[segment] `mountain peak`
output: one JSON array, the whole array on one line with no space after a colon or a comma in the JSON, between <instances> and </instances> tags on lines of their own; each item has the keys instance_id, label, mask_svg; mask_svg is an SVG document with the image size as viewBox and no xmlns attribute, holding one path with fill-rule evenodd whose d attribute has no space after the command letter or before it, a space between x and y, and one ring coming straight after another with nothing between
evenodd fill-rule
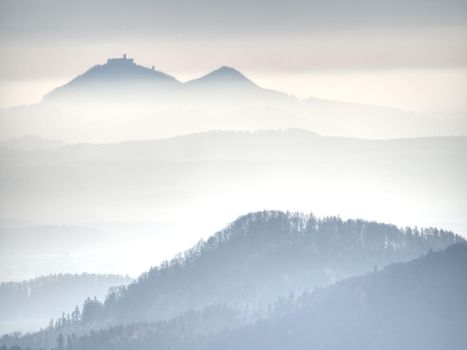
<instances>
[{"instance_id":1,"label":"mountain peak","mask_svg":"<svg viewBox=\"0 0 467 350\"><path fill-rule=\"evenodd\" d=\"M156 70L154 66L150 68L139 65L135 63L133 58L129 58L124 53L122 57L114 58L108 58L106 64L99 64L92 67L82 74L76 77L68 83L54 90L45 97L67 97L76 93L90 93L92 89L98 86L106 88L110 88L127 89L129 85L137 86L143 83L145 87L150 86L174 86L180 84L175 78L160 71Z\"/></svg>"},{"instance_id":2,"label":"mountain peak","mask_svg":"<svg viewBox=\"0 0 467 350\"><path fill-rule=\"evenodd\" d=\"M74 82L84 80L98 80L102 81L125 80L142 80L156 82L178 82L175 78L160 71L156 70L154 66L149 68L136 64L132 58L128 58L126 54L123 54L123 56L118 58L108 58L106 63L102 65L96 65L84 73L71 81Z\"/></svg>"},{"instance_id":3,"label":"mountain peak","mask_svg":"<svg viewBox=\"0 0 467 350\"><path fill-rule=\"evenodd\" d=\"M217 69L210 73L223 74L231 74L235 76L240 76L244 78L244 79L248 79L247 78L243 76L243 74L234 68L229 66L221 66L221 67Z\"/></svg>"},{"instance_id":4,"label":"mountain peak","mask_svg":"<svg viewBox=\"0 0 467 350\"><path fill-rule=\"evenodd\" d=\"M243 85L258 86L246 77L239 71L234 68L227 66L222 66L215 70L200 78L189 81L187 84L209 84L213 83L228 84L241 84Z\"/></svg>"}]
</instances>

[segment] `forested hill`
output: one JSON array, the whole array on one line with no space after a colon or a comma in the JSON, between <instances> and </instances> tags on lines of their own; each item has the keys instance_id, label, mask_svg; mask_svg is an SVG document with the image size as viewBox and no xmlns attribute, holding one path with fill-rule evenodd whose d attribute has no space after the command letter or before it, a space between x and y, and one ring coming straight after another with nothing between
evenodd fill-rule
<instances>
[{"instance_id":1,"label":"forested hill","mask_svg":"<svg viewBox=\"0 0 467 350\"><path fill-rule=\"evenodd\" d=\"M54 350L187 350L203 350L258 349L281 350L287 349L376 350L410 349L415 350L436 350L440 349L461 350L467 348L467 305L464 298L467 293L467 244L459 243L439 252L431 252L410 262L394 264L359 277L350 278L327 288L318 288L312 291L277 299L270 307L266 316L258 321L243 323L239 313L226 306L211 307L186 313L169 321L153 323L139 323L108 328L80 337L58 334ZM22 350L11 346L19 342L12 337L2 339L8 346L0 349ZM31 349L38 349L43 343L35 341Z\"/></svg>"},{"instance_id":2,"label":"forested hill","mask_svg":"<svg viewBox=\"0 0 467 350\"><path fill-rule=\"evenodd\" d=\"M265 211L242 216L223 230L170 261L150 270L133 283L110 293L104 304L91 302L84 305L82 322L88 324L115 324L139 321L151 321L171 318L190 309L199 309L209 305L226 303L230 304L256 307L265 306L279 296L290 292L299 293L320 286L326 286L341 279L365 273L394 262L407 261L431 250L440 250L463 239L450 232L436 229L399 229L395 226L360 220L342 220L336 217L319 219L311 215L270 211Z\"/></svg>"},{"instance_id":3,"label":"forested hill","mask_svg":"<svg viewBox=\"0 0 467 350\"><path fill-rule=\"evenodd\" d=\"M34 279L18 282L6 282L0 283L0 333L15 331L24 331L37 330L45 326L53 318L58 318L63 311L70 311L77 305L81 305L88 296L104 299L110 287L124 285L131 282L131 278L115 275L81 274L59 274L39 277Z\"/></svg>"},{"instance_id":4,"label":"forested hill","mask_svg":"<svg viewBox=\"0 0 467 350\"><path fill-rule=\"evenodd\" d=\"M276 350L291 349L321 349L338 350L342 349L379 350L407 349L416 350L437 350L441 349L462 350L467 348L467 304L465 298L467 294L467 244L461 243L448 248L443 252L430 253L422 258L407 263L392 265L382 271L347 280L326 289L303 295L295 300L279 302L268 319L235 331L229 331L207 339L198 346L191 346L190 349L219 350L241 349L245 350L262 349ZM144 349L144 347L135 347L131 349ZM108 349L105 347L98 347L95 349ZM73 349L83 349L78 346Z\"/></svg>"},{"instance_id":5,"label":"forested hill","mask_svg":"<svg viewBox=\"0 0 467 350\"><path fill-rule=\"evenodd\" d=\"M248 214L239 218L224 229L175 258L152 269L127 286L112 289L103 303L89 297L80 310L75 310L73 319L62 318L55 324L36 333L23 336L7 336L0 339L0 344L49 349L55 346L61 349L83 337L94 343L84 349L99 349L97 343L109 341L114 345L122 341L120 349L133 349L133 339L140 339L151 349L154 344L145 340L146 334L156 336L160 348L174 345L175 340L181 344L187 339L227 329L238 328L267 316L272 306L277 309L277 300L290 300L289 296L312 291L349 277L371 273L391 263L408 261L434 250L441 250L464 239L452 233L434 228L422 229L405 228L400 230L397 226L361 220L343 220L337 217L317 218L312 215L274 211L265 211ZM186 337L179 337L180 332L188 332Z\"/></svg>"}]
</instances>

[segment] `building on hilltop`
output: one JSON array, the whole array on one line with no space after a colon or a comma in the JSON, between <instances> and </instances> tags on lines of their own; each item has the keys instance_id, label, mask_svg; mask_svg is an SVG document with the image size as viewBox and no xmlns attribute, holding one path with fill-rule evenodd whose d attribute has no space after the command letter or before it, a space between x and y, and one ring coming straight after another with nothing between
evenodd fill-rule
<instances>
[{"instance_id":1,"label":"building on hilltop","mask_svg":"<svg viewBox=\"0 0 467 350\"><path fill-rule=\"evenodd\" d=\"M124 53L122 58L110 58L107 60L107 64L115 63L124 64L134 64L134 62L133 58L127 58L127 55L125 54Z\"/></svg>"}]
</instances>

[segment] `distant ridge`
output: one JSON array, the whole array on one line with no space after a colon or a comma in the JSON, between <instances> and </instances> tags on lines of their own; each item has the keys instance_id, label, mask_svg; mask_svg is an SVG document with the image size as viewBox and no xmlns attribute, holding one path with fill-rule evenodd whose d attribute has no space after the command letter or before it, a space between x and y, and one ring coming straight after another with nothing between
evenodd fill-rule
<instances>
[{"instance_id":1,"label":"distant ridge","mask_svg":"<svg viewBox=\"0 0 467 350\"><path fill-rule=\"evenodd\" d=\"M201 77L182 83L172 76L158 70L139 65L131 58L124 57L110 58L104 63L93 67L47 94L40 103L30 106L20 106L6 110L0 110L0 138L4 140L29 134L37 135L49 139L61 139L67 142L109 142L133 139L163 137L217 129L248 130L296 128L313 130L324 135L380 139L422 136L445 136L466 134L466 126L462 119L427 118L411 113L386 107L309 98L303 100L283 92L262 87L233 67L223 66Z\"/></svg>"},{"instance_id":2,"label":"distant ridge","mask_svg":"<svg viewBox=\"0 0 467 350\"><path fill-rule=\"evenodd\" d=\"M35 135L27 135L22 137L14 138L3 141L0 142L0 150L17 151L25 151L48 150L56 149L67 144L59 140L49 139L45 139Z\"/></svg>"},{"instance_id":3,"label":"distant ridge","mask_svg":"<svg viewBox=\"0 0 467 350\"><path fill-rule=\"evenodd\" d=\"M127 96L147 97L151 98L155 96L154 93L161 94L167 93L174 97L188 97L183 91L191 93L198 91L202 93L216 94L220 91L231 90L237 93L244 93L243 97L249 96L253 98L287 96L287 94L262 88L233 67L223 66L199 78L182 83L172 76L157 70L153 67L149 68L136 64L133 58L128 58L125 54L119 58L109 58L105 64L96 65L66 84L55 89L43 97L45 102L59 100L65 98L99 97L103 94L113 99L120 98L119 93L123 93ZM183 88L175 91L173 88ZM195 98L201 98L196 93ZM225 96L230 99L235 97Z\"/></svg>"}]
</instances>

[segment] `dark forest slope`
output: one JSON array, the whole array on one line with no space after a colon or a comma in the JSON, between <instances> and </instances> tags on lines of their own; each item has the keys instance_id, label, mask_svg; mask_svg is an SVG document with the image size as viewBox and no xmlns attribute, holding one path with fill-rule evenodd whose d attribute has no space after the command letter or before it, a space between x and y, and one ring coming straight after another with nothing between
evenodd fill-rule
<instances>
[{"instance_id":1,"label":"dark forest slope","mask_svg":"<svg viewBox=\"0 0 467 350\"><path fill-rule=\"evenodd\" d=\"M335 217L319 219L313 216L270 211L254 213L241 217L206 241L201 242L190 250L172 260L143 274L137 281L110 294L104 304L89 322L108 322L115 323L167 319L192 308L201 308L213 304L224 303L244 305L268 304L279 296L291 292L300 293L318 286L326 286L341 279L372 271L376 265L381 267L393 262L408 261L432 249L436 250L444 248L462 239L449 232L435 229L417 230L401 230L394 226L359 220L344 221Z\"/></svg>"},{"instance_id":2,"label":"dark forest slope","mask_svg":"<svg viewBox=\"0 0 467 350\"><path fill-rule=\"evenodd\" d=\"M467 244L459 243L440 252L430 252L424 256L406 263L393 264L381 270L345 280L327 288L319 289L296 296L282 297L270 306L267 316L260 320L242 325L241 313L225 306L212 307L186 313L169 321L153 323L136 323L131 325L112 327L80 337L58 335L56 349L93 350L136 350L163 349L180 350L193 349L197 350L264 349L276 350L293 349L357 349L361 350L418 349L464 349L467 345L467 305L464 300L467 293ZM2 339L11 345L16 341L11 337ZM34 343L33 349L39 347L40 343Z\"/></svg>"}]
</instances>

